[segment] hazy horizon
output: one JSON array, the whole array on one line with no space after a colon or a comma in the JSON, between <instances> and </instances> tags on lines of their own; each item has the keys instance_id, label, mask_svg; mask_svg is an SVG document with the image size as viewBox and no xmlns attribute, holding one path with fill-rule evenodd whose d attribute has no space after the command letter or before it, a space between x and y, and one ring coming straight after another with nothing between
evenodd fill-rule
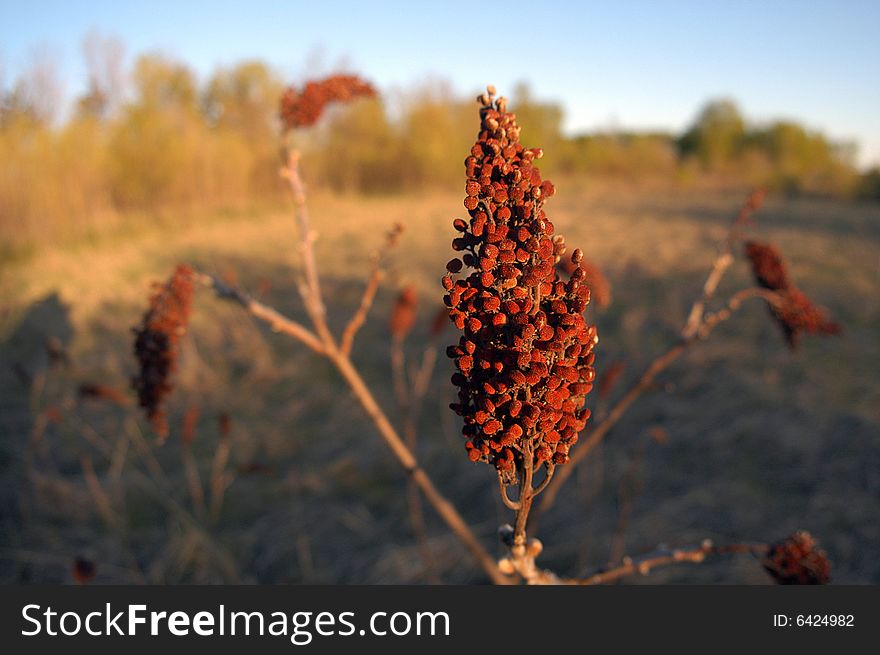
<instances>
[{"instance_id":1,"label":"hazy horizon","mask_svg":"<svg viewBox=\"0 0 880 655\"><path fill-rule=\"evenodd\" d=\"M511 3L503 10L457 2L436 5L388 2L372 6L343 2L314 5L298 2L282 6L261 0L244 5L228 2L174 4L166 2L118 5L103 0L85 5L41 1L7 7L0 35L0 79L9 86L37 52L56 59L68 104L85 89L85 71L80 42L89 31L119 38L125 44L127 65L139 54L158 51L186 62L203 80L218 67L248 58L264 60L293 82L317 65L323 73L341 63L375 81L383 91L412 86L428 78L449 80L456 94L470 93L491 82L508 94L518 80L528 82L537 98L559 102L565 109L565 132L623 129L681 132L707 100L729 96L737 102L748 121L759 123L788 117L839 142L856 142L860 167L880 164L880 92L871 74L880 58L880 46L874 36L880 27L880 6L869 2L778 2L769 7L751 1L718 7L689 2L663 5L641 2L617 3L614 8L555 2L541 6Z\"/></svg>"}]
</instances>

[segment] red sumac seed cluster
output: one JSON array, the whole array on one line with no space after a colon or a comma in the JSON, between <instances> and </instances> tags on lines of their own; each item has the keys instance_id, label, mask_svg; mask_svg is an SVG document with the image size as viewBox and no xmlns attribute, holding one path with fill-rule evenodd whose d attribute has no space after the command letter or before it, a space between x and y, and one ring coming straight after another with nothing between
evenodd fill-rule
<instances>
[{"instance_id":1,"label":"red sumac seed cluster","mask_svg":"<svg viewBox=\"0 0 880 655\"><path fill-rule=\"evenodd\" d=\"M807 531L799 531L789 537L770 546L767 554L763 560L763 566L778 584L827 584L831 578L831 565L826 553L820 548L814 538Z\"/></svg>"},{"instance_id":2,"label":"red sumac seed cluster","mask_svg":"<svg viewBox=\"0 0 880 655\"><path fill-rule=\"evenodd\" d=\"M782 302L778 305L771 305L771 312L781 329L790 348L795 349L799 342L801 332L812 334L839 334L842 329L840 325L829 318L827 311L813 303L806 294L796 287L789 277L786 264L779 250L772 245L755 241L750 241L745 244L745 252L751 263L753 273L759 286L778 293Z\"/></svg>"},{"instance_id":3,"label":"red sumac seed cluster","mask_svg":"<svg viewBox=\"0 0 880 655\"><path fill-rule=\"evenodd\" d=\"M194 271L185 265L178 265L170 279L165 284L157 285L150 299L150 305L139 326L134 328L135 336L134 351L139 364L139 372L132 382L140 404L146 411L147 416L160 439L165 439L169 433L163 401L173 388L171 377L177 366L179 337L185 334L190 314L194 287Z\"/></svg>"},{"instance_id":4,"label":"red sumac seed cluster","mask_svg":"<svg viewBox=\"0 0 880 655\"><path fill-rule=\"evenodd\" d=\"M347 103L359 97L371 97L376 95L376 90L370 83L354 75L346 75L338 74L319 80L307 82L302 89L291 87L286 90L280 101L280 117L286 129L311 126L321 117L327 105L334 102Z\"/></svg>"},{"instance_id":5,"label":"red sumac seed cluster","mask_svg":"<svg viewBox=\"0 0 880 655\"><path fill-rule=\"evenodd\" d=\"M442 279L449 316L461 335L457 343L446 350L458 369L451 380L458 389L458 400L451 408L464 418L463 432L469 459L493 464L507 484L515 481L527 454L535 464L562 465L591 413L583 406L595 380L593 348L598 341L596 328L586 323L582 314L590 299L590 288L584 284L581 250L575 250L571 257L573 268L569 281L561 281L555 266L561 238L554 243L554 228L542 206L556 192L552 183L544 180L534 162L542 154L540 149L525 149L519 141L520 130L514 114L507 112L504 98L494 99L494 89L480 97L481 132L466 161L465 205L470 219L455 219L453 226L458 233L451 245L460 255L447 264L448 274Z\"/></svg>"}]
</instances>

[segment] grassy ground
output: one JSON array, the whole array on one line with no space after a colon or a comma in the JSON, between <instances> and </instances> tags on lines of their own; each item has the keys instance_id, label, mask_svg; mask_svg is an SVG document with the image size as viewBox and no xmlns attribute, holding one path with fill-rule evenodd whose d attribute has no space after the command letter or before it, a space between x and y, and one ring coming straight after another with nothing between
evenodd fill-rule
<instances>
[{"instance_id":1,"label":"grassy ground","mask_svg":"<svg viewBox=\"0 0 880 655\"><path fill-rule=\"evenodd\" d=\"M236 280L285 313L303 317L293 289L296 252L292 220L281 212L152 229L34 254L0 270L0 495L0 579L9 582L65 582L77 555L96 561L99 581L202 582L418 582L427 579L406 519L405 478L346 388L323 361L204 293L199 295L171 407L172 437L160 448L133 408L77 397L78 384L97 381L125 391L134 369L130 330L144 310L150 281L164 278L177 260L191 262ZM813 531L833 558L837 582L880 582L880 383L880 207L772 197L758 218L760 236L778 244L789 257L795 281L846 326L842 338L807 338L799 352L790 354L761 304L750 305L665 373L660 387L639 402L578 474L540 525L545 565L570 575L606 562L628 488L639 488L625 534L626 552L634 554L665 544L686 546L703 540L774 540L802 527ZM617 188L592 189L565 182L547 208L559 231L603 266L614 284L614 303L605 313L591 313L600 328L599 373L616 361L624 361L624 374L610 401L674 338L713 258L715 246L742 199L739 194ZM439 278L450 255L451 219L463 213L460 194L386 199L314 197L311 209L319 238L317 249L333 326L340 328L357 305L371 252L394 221L408 228L392 260L392 273L357 341L354 359L391 415L398 416L390 390L388 315L396 286L411 282L419 292L421 321L407 347L413 358L428 344L427 327L440 303ZM450 403L449 363L441 356L422 415L419 455L490 548L498 525L510 519L498 500L493 472L466 460ZM193 450L206 488L219 440L218 413L231 415L229 485L216 520L200 520L188 494L179 436L182 415L193 404L203 410ZM749 557L654 573L646 582L764 582L766 577ZM430 542L444 582L480 582L484 579L435 517L428 512ZM720 287L722 296L750 284L741 258ZM44 343L52 335L64 343L71 365L50 365ZM658 427L669 435L664 445L648 438ZM593 394L590 401L599 415L608 402Z\"/></svg>"}]
</instances>

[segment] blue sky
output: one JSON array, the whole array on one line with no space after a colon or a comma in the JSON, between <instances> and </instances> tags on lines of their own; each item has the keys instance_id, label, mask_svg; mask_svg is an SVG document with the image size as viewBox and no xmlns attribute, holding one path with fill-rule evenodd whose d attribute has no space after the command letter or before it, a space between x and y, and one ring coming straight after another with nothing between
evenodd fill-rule
<instances>
[{"instance_id":1,"label":"blue sky","mask_svg":"<svg viewBox=\"0 0 880 655\"><path fill-rule=\"evenodd\" d=\"M528 80L537 96L560 101L566 109L566 128L572 130L617 127L680 129L687 125L705 99L724 96L735 98L749 119L794 118L837 139L859 141L861 163L880 163L880 0L794 1L648 1L568 2L507 0L492 2L417 2L249 1L53 2L34 0L14 3L4 0L0 13L0 60L8 84L38 47L58 56L68 95L76 94L85 83L79 43L91 28L123 39L130 57L145 51L159 51L181 58L206 77L216 66L254 57L266 60L292 79L302 75L316 56L328 67L340 60L387 89L416 85L430 74L450 80L457 91L471 93L491 81L503 92L519 80Z\"/></svg>"}]
</instances>

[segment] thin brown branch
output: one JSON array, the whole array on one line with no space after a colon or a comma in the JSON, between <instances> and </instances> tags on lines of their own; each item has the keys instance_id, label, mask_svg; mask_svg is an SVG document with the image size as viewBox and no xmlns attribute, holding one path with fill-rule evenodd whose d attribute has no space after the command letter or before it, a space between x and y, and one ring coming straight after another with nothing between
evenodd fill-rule
<instances>
[{"instance_id":1,"label":"thin brown branch","mask_svg":"<svg viewBox=\"0 0 880 655\"><path fill-rule=\"evenodd\" d=\"M705 314L702 322L697 331L696 336L704 341L718 324L729 319L734 312L739 309L745 300L756 297L764 299L769 304L779 308L783 303L781 293L758 287L742 289L729 298L725 306L715 312Z\"/></svg>"},{"instance_id":2,"label":"thin brown branch","mask_svg":"<svg viewBox=\"0 0 880 655\"><path fill-rule=\"evenodd\" d=\"M392 425L347 355L341 352L327 326L312 246L314 237L310 229L302 184L298 172L298 154L294 152L282 173L290 182L296 204L305 274L304 299L315 333L270 308L226 287L210 276L200 276L223 297L234 299L255 317L268 323L275 329L304 343L317 353L325 356L338 370L376 427L386 444L440 516L464 545L495 584L507 584L514 581L501 573L493 557L486 551L452 503L442 495Z\"/></svg>"},{"instance_id":3,"label":"thin brown branch","mask_svg":"<svg viewBox=\"0 0 880 655\"><path fill-rule=\"evenodd\" d=\"M413 400L412 407L414 417L417 418L420 412L423 400L427 392L436 363L437 353L437 347L432 344L425 348L423 355L421 364L412 377L412 396Z\"/></svg>"},{"instance_id":4,"label":"thin brown branch","mask_svg":"<svg viewBox=\"0 0 880 655\"><path fill-rule=\"evenodd\" d=\"M526 527L534 496L534 489L532 485L534 470L533 466L534 460L534 454L531 448L527 447L523 453L522 476L520 484L519 509L516 512L514 527L514 547L526 544Z\"/></svg>"},{"instance_id":5,"label":"thin brown branch","mask_svg":"<svg viewBox=\"0 0 880 655\"><path fill-rule=\"evenodd\" d=\"M548 462L546 465L546 475L543 481L538 486L534 488L532 494L533 498L542 493L550 484L554 476L556 468L552 462Z\"/></svg>"},{"instance_id":6,"label":"thin brown branch","mask_svg":"<svg viewBox=\"0 0 880 655\"><path fill-rule=\"evenodd\" d=\"M359 307L346 326L340 340L340 351L346 356L350 355L355 337L358 331L364 323L374 300L384 274L381 268L381 259L377 253L374 257L373 267L362 295Z\"/></svg>"},{"instance_id":7,"label":"thin brown branch","mask_svg":"<svg viewBox=\"0 0 880 655\"><path fill-rule=\"evenodd\" d=\"M108 469L108 478L118 485L127 462L127 458L130 441L127 435L121 434L117 439L110 461Z\"/></svg>"},{"instance_id":8,"label":"thin brown branch","mask_svg":"<svg viewBox=\"0 0 880 655\"><path fill-rule=\"evenodd\" d=\"M220 298L236 302L254 317L268 324L273 331L286 334L303 343L318 354L324 354L325 346L315 334L307 328L299 323L282 315L276 310L253 299L241 291L225 283L215 276L202 273L197 273L198 278L201 283L213 289Z\"/></svg>"},{"instance_id":9,"label":"thin brown branch","mask_svg":"<svg viewBox=\"0 0 880 655\"><path fill-rule=\"evenodd\" d=\"M734 261L733 248L741 236L742 230L749 222L753 213L759 208L763 201L763 190L756 190L748 196L722 242L719 252L711 268L703 287L702 294L693 304L681 335L683 339L692 338L700 328L703 321L705 309L708 303L714 295L725 272Z\"/></svg>"},{"instance_id":10,"label":"thin brown branch","mask_svg":"<svg viewBox=\"0 0 880 655\"><path fill-rule=\"evenodd\" d=\"M300 153L296 150L290 150L286 165L281 171L281 176L287 180L292 191L300 239L300 250L303 264L304 284L299 288L307 311L320 340L326 345L334 344L335 340L329 330L326 320L326 311L322 298L320 284L313 246L317 236L311 228L306 200L305 189L299 170Z\"/></svg>"},{"instance_id":11,"label":"thin brown branch","mask_svg":"<svg viewBox=\"0 0 880 655\"><path fill-rule=\"evenodd\" d=\"M384 255L394 247L403 229L401 224L396 224L387 234L384 248L373 254L371 270L364 289L359 307L346 326L340 340L340 351L346 355L350 355L357 332L364 323L375 298L378 288L385 274L382 268Z\"/></svg>"},{"instance_id":12,"label":"thin brown branch","mask_svg":"<svg viewBox=\"0 0 880 655\"><path fill-rule=\"evenodd\" d=\"M493 582L497 584L507 584L514 581L500 571L495 561L484 548L451 502L442 495L392 425L346 353L340 350L326 323L326 313L322 299L313 246L315 236L310 227L303 185L298 170L299 152L291 151L287 165L281 172L288 181L293 192L300 237L300 248L303 259L304 279L300 289L308 313L313 325L314 333L270 308L237 293L222 293L216 279L206 276L206 281L223 297L230 297L235 300L254 316L270 324L274 329L287 334L304 343L317 353L325 356L338 370L374 424L388 447L443 520L466 547Z\"/></svg>"},{"instance_id":13,"label":"thin brown branch","mask_svg":"<svg viewBox=\"0 0 880 655\"><path fill-rule=\"evenodd\" d=\"M405 470L409 473L428 501L467 548L495 584L506 584L512 581L500 571L495 561L483 547L454 506L438 491L433 482L404 443L376 402L374 397L358 372L347 357L336 351L328 355L349 385L364 409L373 421L386 443Z\"/></svg>"},{"instance_id":14,"label":"thin brown branch","mask_svg":"<svg viewBox=\"0 0 880 655\"><path fill-rule=\"evenodd\" d=\"M717 256L704 285L702 293L699 299L694 302L682 333L682 338L687 339L693 336L700 327L702 323L706 306L713 296L724 274L734 260L730 246Z\"/></svg>"},{"instance_id":15,"label":"thin brown branch","mask_svg":"<svg viewBox=\"0 0 880 655\"><path fill-rule=\"evenodd\" d=\"M500 496L504 505L513 511L517 511L521 509L521 503L518 501L514 501L509 498L507 491L507 486L499 473L498 478Z\"/></svg>"},{"instance_id":16,"label":"thin brown branch","mask_svg":"<svg viewBox=\"0 0 880 655\"><path fill-rule=\"evenodd\" d=\"M590 585L607 584L628 576L637 574L644 575L659 567L682 563L702 563L710 556L743 553L748 553L758 556L766 554L768 548L767 544L753 543L739 543L722 546L715 546L710 540L706 540L700 546L686 549L676 549L660 548L648 554L634 558L627 557L616 567L600 570L582 579L563 580L563 584Z\"/></svg>"}]
</instances>

